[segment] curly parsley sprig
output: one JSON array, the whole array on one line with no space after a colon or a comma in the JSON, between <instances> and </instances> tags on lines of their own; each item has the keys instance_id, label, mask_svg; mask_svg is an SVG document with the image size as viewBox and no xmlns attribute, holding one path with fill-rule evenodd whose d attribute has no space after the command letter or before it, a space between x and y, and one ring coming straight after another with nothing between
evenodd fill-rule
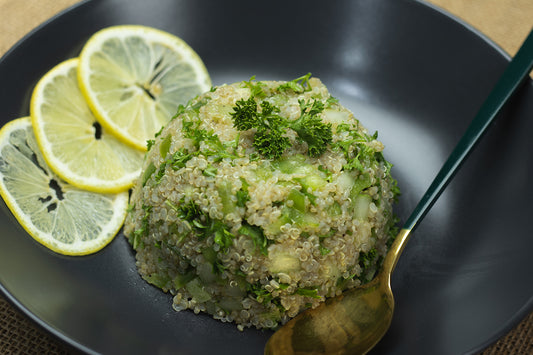
<instances>
[{"instance_id":1,"label":"curly parsley sprig","mask_svg":"<svg viewBox=\"0 0 533 355\"><path fill-rule=\"evenodd\" d=\"M242 99L237 102L231 115L234 123L234 127L241 131L256 129L253 146L263 156L270 159L278 159L291 145L291 141L286 135L288 129L294 130L297 134L299 140L307 143L309 155L313 157L319 156L327 149L327 145L332 142L332 135L331 124L322 122L319 116L324 109L324 105L320 100L299 101L301 112L300 118L291 121L279 115L280 109L269 102L264 100L258 104L257 97L252 89L252 95L246 100ZM294 80L302 89L308 86L308 75ZM301 85L300 81L306 83Z\"/></svg>"}]
</instances>

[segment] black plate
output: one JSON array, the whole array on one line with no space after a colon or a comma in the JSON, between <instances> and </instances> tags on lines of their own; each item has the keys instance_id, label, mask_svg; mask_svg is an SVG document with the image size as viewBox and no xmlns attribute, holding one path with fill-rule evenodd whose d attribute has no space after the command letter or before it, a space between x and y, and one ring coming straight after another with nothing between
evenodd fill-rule
<instances>
[{"instance_id":1,"label":"black plate","mask_svg":"<svg viewBox=\"0 0 533 355\"><path fill-rule=\"evenodd\" d=\"M267 2L190 0L94 0L79 4L36 30L10 50L0 62L0 123L28 114L29 95L38 79L57 62L77 55L85 41L98 29L111 25L131 23L157 27L182 37L202 56L215 84L244 80L255 74L258 79L291 79L310 72L321 78L342 103L353 111L371 131L378 130L403 192L397 211L405 219L419 199L509 60L496 46L465 25L423 3L408 0L340 1L331 2L271 0ZM481 350L518 323L533 307L533 279L529 260L533 244L531 221L533 153L533 84L530 80L502 114L416 232L399 263L392 281L398 307L390 331L372 354L455 354ZM0 206L0 288L7 298L47 330L82 351L107 353L260 354L271 332L248 329L240 333L235 326L188 312L175 313L171 308L171 297L144 283L136 273L133 255L122 234L97 255L75 258L58 256L37 244L22 229L2 202Z\"/></svg>"}]
</instances>

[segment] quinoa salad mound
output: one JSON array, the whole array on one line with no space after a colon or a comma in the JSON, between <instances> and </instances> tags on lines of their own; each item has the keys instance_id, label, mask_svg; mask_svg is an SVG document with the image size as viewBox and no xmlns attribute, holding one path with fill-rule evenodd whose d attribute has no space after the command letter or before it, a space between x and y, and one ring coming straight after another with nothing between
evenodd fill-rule
<instances>
[{"instance_id":1,"label":"quinoa salad mound","mask_svg":"<svg viewBox=\"0 0 533 355\"><path fill-rule=\"evenodd\" d=\"M399 192L396 181L390 174L391 164L384 159L382 143L365 129L349 110L340 105L319 79L307 75L291 81L246 81L215 87L180 107L171 121L149 143L142 174L133 188L124 232L135 251L138 271L146 281L173 295L173 308L178 311L187 309L211 314L216 319L236 323L238 327L275 328L307 308L314 308L326 299L373 279L398 229L392 208Z\"/></svg>"}]
</instances>

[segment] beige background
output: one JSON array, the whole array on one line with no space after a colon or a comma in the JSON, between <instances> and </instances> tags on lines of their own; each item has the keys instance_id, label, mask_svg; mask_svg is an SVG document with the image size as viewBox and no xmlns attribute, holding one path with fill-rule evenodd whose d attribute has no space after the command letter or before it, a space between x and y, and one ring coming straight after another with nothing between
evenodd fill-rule
<instances>
[{"instance_id":1,"label":"beige background","mask_svg":"<svg viewBox=\"0 0 533 355\"><path fill-rule=\"evenodd\" d=\"M432 3L446 10L470 24L492 39L508 53L514 55L518 48L533 26L533 0L428 0ZM22 353L27 354L65 354L69 353L67 348L32 323L0 296L0 354ZM51 17L69 6L78 2L77 0L0 0L0 57L13 45L34 28ZM506 336L485 351L483 355L518 354L533 354L533 313Z\"/></svg>"}]
</instances>

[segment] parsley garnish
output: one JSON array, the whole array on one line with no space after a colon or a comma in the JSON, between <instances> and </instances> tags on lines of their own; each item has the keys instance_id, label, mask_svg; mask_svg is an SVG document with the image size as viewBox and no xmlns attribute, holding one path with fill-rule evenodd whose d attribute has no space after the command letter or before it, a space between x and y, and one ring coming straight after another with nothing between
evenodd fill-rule
<instances>
[{"instance_id":1,"label":"parsley garnish","mask_svg":"<svg viewBox=\"0 0 533 355\"><path fill-rule=\"evenodd\" d=\"M262 110L258 110L258 104L252 90L252 95L246 100L242 99L236 102L234 110L231 114L234 122L234 127L241 131L253 129L256 130L253 145L258 152L265 157L271 159L278 159L291 145L290 139L286 135L288 128L296 131L299 140L307 143L310 157L316 157L320 155L327 149L327 145L332 142L332 135L331 124L322 122L319 115L324 109L322 101L314 100L308 102L300 101L301 114L298 119L291 121L279 115L279 108L266 101L261 101L259 106Z\"/></svg>"},{"instance_id":2,"label":"parsley garnish","mask_svg":"<svg viewBox=\"0 0 533 355\"><path fill-rule=\"evenodd\" d=\"M324 109L323 103L317 100L310 102L301 101L299 101L301 110L301 116L297 119L289 124L290 127L297 132L299 138L308 144L309 156L314 157L320 156L327 148L327 145L332 142L332 132L330 123L324 124L319 117L319 115Z\"/></svg>"},{"instance_id":3,"label":"parsley garnish","mask_svg":"<svg viewBox=\"0 0 533 355\"><path fill-rule=\"evenodd\" d=\"M279 91L286 91L291 90L297 93L302 93L308 91L312 89L309 83L309 80L311 76L311 73L309 73L305 75L288 82L281 85L278 88Z\"/></svg>"},{"instance_id":4,"label":"parsley garnish","mask_svg":"<svg viewBox=\"0 0 533 355\"><path fill-rule=\"evenodd\" d=\"M264 98L266 95L263 89L264 83L260 81L259 82L255 81L255 76L252 76L249 81L243 81L244 87L248 87L251 90L252 96L262 98Z\"/></svg>"}]
</instances>

